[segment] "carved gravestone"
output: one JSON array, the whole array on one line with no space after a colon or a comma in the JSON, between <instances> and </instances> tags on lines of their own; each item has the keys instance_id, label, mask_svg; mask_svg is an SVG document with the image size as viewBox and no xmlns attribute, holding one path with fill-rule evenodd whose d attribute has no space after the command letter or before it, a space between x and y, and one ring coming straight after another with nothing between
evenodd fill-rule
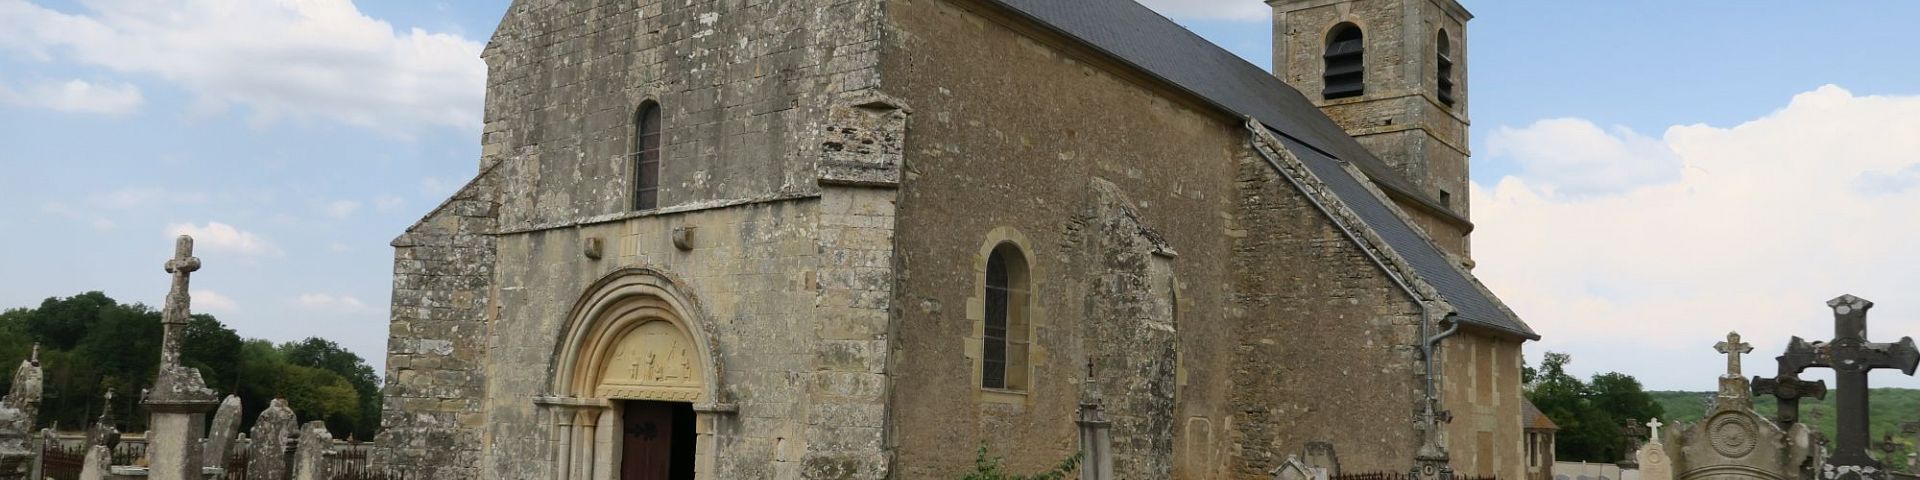
<instances>
[{"instance_id":1,"label":"carved gravestone","mask_svg":"<svg viewBox=\"0 0 1920 480\"><path fill-rule=\"evenodd\" d=\"M1656 417L1646 425L1651 436L1647 443L1643 444L1635 453L1635 459L1639 469L1639 479L1644 480L1674 480L1673 468L1671 458L1667 455L1666 448L1661 436L1661 429L1663 425Z\"/></svg>"},{"instance_id":2,"label":"carved gravestone","mask_svg":"<svg viewBox=\"0 0 1920 480\"><path fill-rule=\"evenodd\" d=\"M241 425L242 407L241 398L230 394L222 403L216 412L208 434L203 452L204 457L202 465L209 467L225 467L232 454L235 436L239 434Z\"/></svg>"},{"instance_id":3,"label":"carved gravestone","mask_svg":"<svg viewBox=\"0 0 1920 480\"><path fill-rule=\"evenodd\" d=\"M9 390L7 405L20 411L27 422L27 428L31 428L37 420L42 400L44 380L39 358L39 345L35 344L28 359L22 361L16 371Z\"/></svg>"},{"instance_id":4,"label":"carved gravestone","mask_svg":"<svg viewBox=\"0 0 1920 480\"><path fill-rule=\"evenodd\" d=\"M1751 351L1751 346L1740 341L1738 333L1730 333L1727 341L1716 344L1716 350L1728 356L1728 372L1719 378L1720 388L1715 399L1715 407L1702 421L1688 425L1678 425L1664 451L1670 456L1676 480L1701 480L1731 478L1770 480L1798 479L1803 467L1811 461L1811 436L1805 424L1798 424L1783 432L1773 421L1753 411L1750 385L1740 370L1740 355ZM1643 479L1646 466L1642 463Z\"/></svg>"},{"instance_id":5,"label":"carved gravestone","mask_svg":"<svg viewBox=\"0 0 1920 480\"><path fill-rule=\"evenodd\" d=\"M35 455L30 446L30 436L28 430L32 421L26 418L23 412L9 405L10 401L0 401L0 480L15 479L25 479L30 473L31 461Z\"/></svg>"},{"instance_id":6,"label":"carved gravestone","mask_svg":"<svg viewBox=\"0 0 1920 480\"><path fill-rule=\"evenodd\" d=\"M313 421L306 425L301 431L296 452L294 457L293 480L331 480L332 476L330 457L334 455L333 438L322 421Z\"/></svg>"},{"instance_id":7,"label":"carved gravestone","mask_svg":"<svg viewBox=\"0 0 1920 480\"><path fill-rule=\"evenodd\" d=\"M298 432L295 414L288 406L284 399L274 399L268 409L262 412L249 432L249 437L253 439L249 453L247 473L247 480L285 480L289 479L286 449L288 443Z\"/></svg>"},{"instance_id":8,"label":"carved gravestone","mask_svg":"<svg viewBox=\"0 0 1920 480\"><path fill-rule=\"evenodd\" d=\"M111 467L112 451L109 447L101 445L93 445L88 447L88 451L85 457L79 480L106 480Z\"/></svg>"}]
</instances>

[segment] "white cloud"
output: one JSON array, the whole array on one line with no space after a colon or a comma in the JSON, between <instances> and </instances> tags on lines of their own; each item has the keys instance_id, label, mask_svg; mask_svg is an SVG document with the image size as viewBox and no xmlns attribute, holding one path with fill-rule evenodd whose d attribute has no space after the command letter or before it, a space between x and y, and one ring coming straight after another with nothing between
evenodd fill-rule
<instances>
[{"instance_id":1,"label":"white cloud","mask_svg":"<svg viewBox=\"0 0 1920 480\"><path fill-rule=\"evenodd\" d=\"M309 309L340 313L352 313L366 310L366 304L353 296L313 293L301 295L294 300L295 305Z\"/></svg>"},{"instance_id":2,"label":"white cloud","mask_svg":"<svg viewBox=\"0 0 1920 480\"><path fill-rule=\"evenodd\" d=\"M42 211L68 220L85 223L98 231L108 231L115 228L116 224L109 219L100 217L91 216L88 212L59 201L50 201L42 204Z\"/></svg>"},{"instance_id":3,"label":"white cloud","mask_svg":"<svg viewBox=\"0 0 1920 480\"><path fill-rule=\"evenodd\" d=\"M388 23L364 15L348 0L96 0L84 2L85 14L64 14L24 0L0 0L0 48L40 59L70 61L132 74L152 75L177 84L196 95L196 111L218 111L235 104L247 107L257 123L284 118L318 118L403 134L427 126L476 127L479 122L486 71L478 57L483 44L459 36L418 30L398 31Z\"/></svg>"},{"instance_id":4,"label":"white cloud","mask_svg":"<svg viewBox=\"0 0 1920 480\"><path fill-rule=\"evenodd\" d=\"M1728 128L1697 125L1673 127L1654 145L1618 129L1598 138L1585 122L1563 121L1553 128L1515 130L1515 138L1541 135L1510 147L1542 161L1490 188L1475 184L1473 203L1479 229L1473 237L1479 276L1546 336L1546 349L1631 345L1629 352L1658 347L1699 354L1729 330L1738 330L1761 347L1781 345L1789 335L1826 336L1831 319L1822 302L1845 292L1897 304L1916 304L1911 295L1920 255L1910 244L1920 236L1920 190L1912 180L1920 165L1920 96L1857 96L1831 85L1795 97L1788 106L1762 118ZM1875 323L1887 330L1909 330L1920 320L1919 305L1882 305ZM1634 163L1634 151L1670 151L1676 159L1632 166L1623 174L1590 164L1605 159ZM1607 195L1556 195L1553 188L1580 185L1612 191ZM1546 142L1551 130L1574 133L1561 143ZM1571 173L1608 177L1605 181L1582 183ZM1576 160L1556 164L1546 160L1557 156Z\"/></svg>"},{"instance_id":5,"label":"white cloud","mask_svg":"<svg viewBox=\"0 0 1920 480\"><path fill-rule=\"evenodd\" d=\"M1171 18L1178 19L1257 21L1269 19L1272 14L1271 8L1263 2L1256 0L1141 0L1141 3Z\"/></svg>"},{"instance_id":6,"label":"white cloud","mask_svg":"<svg viewBox=\"0 0 1920 480\"><path fill-rule=\"evenodd\" d=\"M340 200L338 201L330 202L323 206L323 211L330 217L338 219L343 219L351 217L361 206L360 202L348 200Z\"/></svg>"},{"instance_id":7,"label":"white cloud","mask_svg":"<svg viewBox=\"0 0 1920 480\"><path fill-rule=\"evenodd\" d=\"M195 240L196 246L203 246L215 251L237 254L247 256L281 256L282 251L265 239L253 233L240 230L230 225L218 222L210 222L202 226L191 224L173 224L166 229L170 236L185 235L192 236Z\"/></svg>"},{"instance_id":8,"label":"white cloud","mask_svg":"<svg viewBox=\"0 0 1920 480\"><path fill-rule=\"evenodd\" d=\"M231 298L219 293L209 290L196 289L191 291L193 308L196 312L217 313L232 313L240 311L238 303Z\"/></svg>"},{"instance_id":9,"label":"white cloud","mask_svg":"<svg viewBox=\"0 0 1920 480\"><path fill-rule=\"evenodd\" d=\"M1510 158L1521 169L1520 176L1526 178L1535 188L1556 193L1582 195L1619 193L1636 187L1676 179L1680 173L1680 158L1660 140L1646 137L1624 127L1605 130L1586 120L1567 118L1540 121L1524 128L1501 127L1494 129L1487 141L1489 156Z\"/></svg>"},{"instance_id":10,"label":"white cloud","mask_svg":"<svg viewBox=\"0 0 1920 480\"><path fill-rule=\"evenodd\" d=\"M37 83L18 89L0 84L0 103L17 107L43 109L62 112L125 116L138 111L145 101L139 88L129 83L101 84L76 79L63 82L47 82Z\"/></svg>"},{"instance_id":11,"label":"white cloud","mask_svg":"<svg viewBox=\"0 0 1920 480\"><path fill-rule=\"evenodd\" d=\"M420 182L420 191L422 196L436 200L442 199L450 195L462 186L451 181L442 179L437 177L425 177Z\"/></svg>"},{"instance_id":12,"label":"white cloud","mask_svg":"<svg viewBox=\"0 0 1920 480\"><path fill-rule=\"evenodd\" d=\"M407 204L406 198L394 195L382 195L374 199L375 210L384 213L393 212L403 209Z\"/></svg>"},{"instance_id":13,"label":"white cloud","mask_svg":"<svg viewBox=\"0 0 1920 480\"><path fill-rule=\"evenodd\" d=\"M349 253L356 250L351 246L341 242L329 243L329 250L336 253Z\"/></svg>"},{"instance_id":14,"label":"white cloud","mask_svg":"<svg viewBox=\"0 0 1920 480\"><path fill-rule=\"evenodd\" d=\"M185 192L153 187L132 187L93 195L89 201L99 207L114 209L128 209L157 206L167 204L178 204L195 205L207 203L211 196L201 192Z\"/></svg>"}]
</instances>

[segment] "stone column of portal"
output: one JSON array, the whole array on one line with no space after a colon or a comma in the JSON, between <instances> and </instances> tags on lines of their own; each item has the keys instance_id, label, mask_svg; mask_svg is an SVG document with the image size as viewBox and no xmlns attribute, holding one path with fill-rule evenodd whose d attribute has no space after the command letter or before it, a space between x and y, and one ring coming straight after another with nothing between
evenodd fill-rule
<instances>
[{"instance_id":1,"label":"stone column of portal","mask_svg":"<svg viewBox=\"0 0 1920 480\"><path fill-rule=\"evenodd\" d=\"M198 371L181 365L182 338L190 315L189 283L191 274L201 268L200 260L192 256L193 240L185 235L177 239L175 256L165 264L165 271L173 275L172 287L167 297L163 314L164 334L159 368L154 385L143 402L151 413L151 427L147 438L151 468L148 478L152 480L199 480L202 476L202 455L197 449L203 436L201 418L217 404L219 398L205 384Z\"/></svg>"},{"instance_id":2,"label":"stone column of portal","mask_svg":"<svg viewBox=\"0 0 1920 480\"><path fill-rule=\"evenodd\" d=\"M581 408L576 410L573 440L574 444L573 468L569 478L576 480L590 480L594 478L593 462L595 457L594 445L599 413L596 409L588 408Z\"/></svg>"},{"instance_id":3,"label":"stone column of portal","mask_svg":"<svg viewBox=\"0 0 1920 480\"><path fill-rule=\"evenodd\" d=\"M593 480L614 480L619 476L614 470L616 455L614 446L616 441L614 436L621 434L620 429L615 426L614 422L618 419L613 409L601 409L598 414L594 444L595 455Z\"/></svg>"},{"instance_id":4,"label":"stone column of portal","mask_svg":"<svg viewBox=\"0 0 1920 480\"><path fill-rule=\"evenodd\" d=\"M554 480L570 480L573 439L574 412L571 407L560 405L554 405L550 407L554 422L553 440L555 444L552 462L554 470Z\"/></svg>"}]
</instances>

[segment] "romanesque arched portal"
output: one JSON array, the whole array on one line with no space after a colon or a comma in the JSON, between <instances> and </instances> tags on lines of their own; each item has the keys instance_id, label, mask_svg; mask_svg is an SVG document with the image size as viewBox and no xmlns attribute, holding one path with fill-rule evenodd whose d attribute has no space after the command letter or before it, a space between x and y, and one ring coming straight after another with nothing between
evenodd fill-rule
<instances>
[{"instance_id":1,"label":"romanesque arched portal","mask_svg":"<svg viewBox=\"0 0 1920 480\"><path fill-rule=\"evenodd\" d=\"M699 478L711 478L714 443L708 416L728 410L718 401L718 366L698 307L669 276L648 269L627 269L609 275L589 288L572 309L554 349L550 394L537 399L552 422L554 478L566 480L612 480L641 463L670 463L692 469ZM649 447L660 436L658 449ZM685 434L686 442L672 440Z\"/></svg>"}]
</instances>

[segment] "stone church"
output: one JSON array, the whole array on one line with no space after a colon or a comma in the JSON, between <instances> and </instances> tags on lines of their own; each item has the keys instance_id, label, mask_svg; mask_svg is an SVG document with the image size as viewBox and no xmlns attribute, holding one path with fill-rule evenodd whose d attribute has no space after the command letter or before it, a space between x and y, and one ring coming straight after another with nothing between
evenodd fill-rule
<instances>
[{"instance_id":1,"label":"stone church","mask_svg":"<svg viewBox=\"0 0 1920 480\"><path fill-rule=\"evenodd\" d=\"M1471 275L1466 12L1455 0L1273 0L1275 72L1250 64L1130 0L516 0L483 55L489 69L482 157L473 180L397 238L383 443L389 461L440 479L944 479L970 471L980 446L1018 471L1039 471L1080 451L1078 416L1095 409L1109 420L1115 479L1257 479L1309 446L1333 446L1344 471L1399 471L1446 464L1462 475L1523 478L1521 346L1538 336Z\"/></svg>"}]
</instances>

